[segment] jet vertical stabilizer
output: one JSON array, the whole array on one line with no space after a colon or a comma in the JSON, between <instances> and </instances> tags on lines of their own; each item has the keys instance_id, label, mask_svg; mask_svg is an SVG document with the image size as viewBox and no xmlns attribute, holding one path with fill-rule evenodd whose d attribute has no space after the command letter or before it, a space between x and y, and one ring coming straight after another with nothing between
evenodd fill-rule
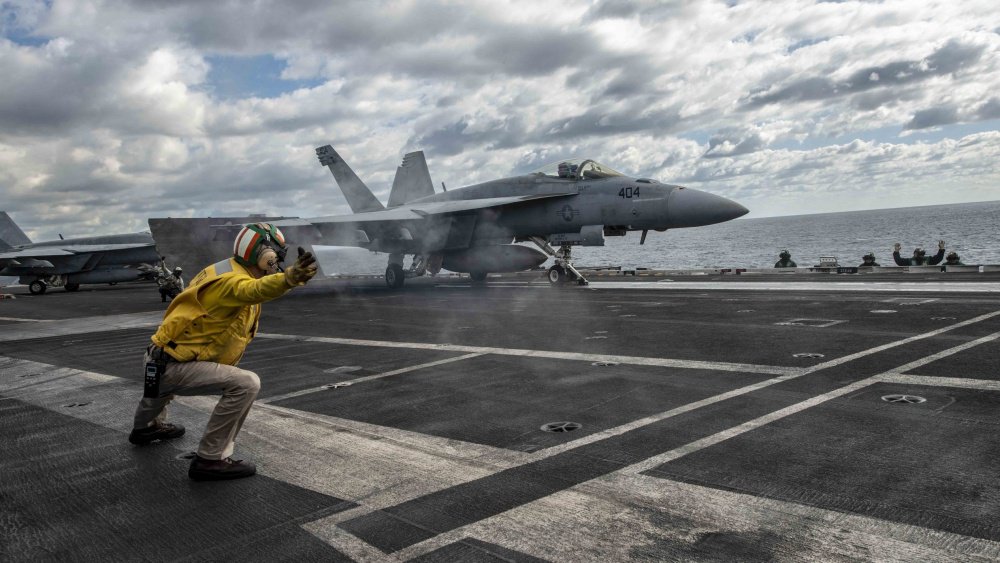
<instances>
[{"instance_id":1,"label":"jet vertical stabilizer","mask_svg":"<svg viewBox=\"0 0 1000 563\"><path fill-rule=\"evenodd\" d=\"M434 188L422 150L406 154L401 165L397 169L388 203L389 208L401 205L422 197L434 195Z\"/></svg>"},{"instance_id":2,"label":"jet vertical stabilizer","mask_svg":"<svg viewBox=\"0 0 1000 563\"><path fill-rule=\"evenodd\" d=\"M349 205L354 213L384 210L385 208L364 183L354 172L337 152L329 144L315 149L321 164L329 168L347 200Z\"/></svg>"},{"instance_id":3,"label":"jet vertical stabilizer","mask_svg":"<svg viewBox=\"0 0 1000 563\"><path fill-rule=\"evenodd\" d=\"M7 250L15 246L30 244L31 241L9 216L6 212L0 211L0 250Z\"/></svg>"}]
</instances>

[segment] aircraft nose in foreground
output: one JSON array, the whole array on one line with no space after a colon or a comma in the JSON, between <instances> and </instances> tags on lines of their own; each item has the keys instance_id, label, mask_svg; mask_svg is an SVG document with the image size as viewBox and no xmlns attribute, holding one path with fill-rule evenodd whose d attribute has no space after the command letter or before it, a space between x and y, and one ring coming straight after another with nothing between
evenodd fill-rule
<instances>
[{"instance_id":1,"label":"aircraft nose in foreground","mask_svg":"<svg viewBox=\"0 0 1000 563\"><path fill-rule=\"evenodd\" d=\"M749 210L740 204L721 196L690 188L677 188L669 195L667 203L667 217L672 228L701 226L724 222L747 214Z\"/></svg>"}]
</instances>

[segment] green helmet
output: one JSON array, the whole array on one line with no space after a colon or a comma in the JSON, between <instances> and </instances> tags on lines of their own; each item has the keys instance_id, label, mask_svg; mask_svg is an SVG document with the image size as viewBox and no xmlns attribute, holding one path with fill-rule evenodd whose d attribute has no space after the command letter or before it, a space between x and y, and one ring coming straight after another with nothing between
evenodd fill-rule
<instances>
[{"instance_id":1,"label":"green helmet","mask_svg":"<svg viewBox=\"0 0 1000 563\"><path fill-rule=\"evenodd\" d=\"M264 248L272 248L278 256L279 262L283 261L286 253L285 238L279 229L270 223L257 223L245 225L236 237L234 244L234 257L238 263L246 267L251 267L256 265Z\"/></svg>"}]
</instances>

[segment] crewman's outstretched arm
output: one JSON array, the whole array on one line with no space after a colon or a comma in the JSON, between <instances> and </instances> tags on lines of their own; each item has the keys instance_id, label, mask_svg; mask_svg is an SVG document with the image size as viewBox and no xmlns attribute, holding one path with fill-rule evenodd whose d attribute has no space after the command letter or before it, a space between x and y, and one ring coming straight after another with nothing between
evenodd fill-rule
<instances>
[{"instance_id":1,"label":"crewman's outstretched arm","mask_svg":"<svg viewBox=\"0 0 1000 563\"><path fill-rule=\"evenodd\" d=\"M278 273L255 279L248 276L233 276L222 280L214 285L221 286L216 288L219 305L225 307L234 307L261 303L272 300L283 295L292 288L287 282L283 273Z\"/></svg>"}]
</instances>

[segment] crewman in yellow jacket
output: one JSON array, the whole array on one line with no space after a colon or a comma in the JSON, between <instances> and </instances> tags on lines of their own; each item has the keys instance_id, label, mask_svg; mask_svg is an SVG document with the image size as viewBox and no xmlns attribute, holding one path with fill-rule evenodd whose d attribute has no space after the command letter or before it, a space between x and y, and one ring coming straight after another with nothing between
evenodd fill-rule
<instances>
[{"instance_id":1,"label":"crewman in yellow jacket","mask_svg":"<svg viewBox=\"0 0 1000 563\"><path fill-rule=\"evenodd\" d=\"M147 372L145 395L137 408L129 441L137 445L180 437L185 433L182 425L166 423L166 407L175 395L222 395L211 416L189 470L189 476L196 480L234 479L254 475L257 470L251 462L232 459L235 439L260 389L260 382L257 374L236 367L249 343L257 332L262 303L282 296L293 287L304 285L317 273L315 258L301 249L294 265L282 271L280 266L286 251L285 240L279 229L268 223L245 225L235 239L233 256L207 267L194 277L187 288L171 302L144 358ZM158 366L158 377L150 379L153 365Z\"/></svg>"}]
</instances>

